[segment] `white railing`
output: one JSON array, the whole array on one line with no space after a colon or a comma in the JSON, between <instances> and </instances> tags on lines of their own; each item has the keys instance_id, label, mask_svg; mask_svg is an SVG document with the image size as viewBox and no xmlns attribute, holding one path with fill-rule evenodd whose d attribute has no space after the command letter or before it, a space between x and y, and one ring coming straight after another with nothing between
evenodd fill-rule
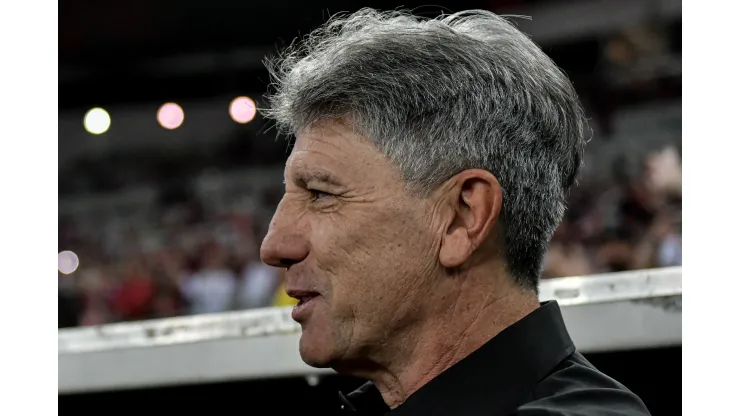
<instances>
[{"instance_id":1,"label":"white railing","mask_svg":"<svg viewBox=\"0 0 740 416\"><path fill-rule=\"evenodd\" d=\"M230 380L320 374L328 371L312 369L302 362L296 350L301 328L290 318L290 308L268 308L245 311L59 330L59 393ZM611 274L551 279L541 282L540 299L558 301L570 333L577 347L584 353L677 345L681 345L681 324L682 268L675 267Z\"/></svg>"}]
</instances>

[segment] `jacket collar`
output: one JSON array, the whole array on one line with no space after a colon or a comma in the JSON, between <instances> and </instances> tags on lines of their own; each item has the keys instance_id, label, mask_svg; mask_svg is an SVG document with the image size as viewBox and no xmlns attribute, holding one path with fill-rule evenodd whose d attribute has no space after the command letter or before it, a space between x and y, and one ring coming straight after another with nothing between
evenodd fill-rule
<instances>
[{"instance_id":1,"label":"jacket collar","mask_svg":"<svg viewBox=\"0 0 740 416\"><path fill-rule=\"evenodd\" d=\"M390 413L395 416L412 415L440 415L463 414L470 416L478 414L507 414L514 410L537 383L542 379L560 362L573 352L575 348L565 326L559 306L556 301L548 301L519 321L505 329L477 350L426 384ZM381 415L389 412L378 390L372 383L368 382L347 396L340 394L344 409L351 414L364 415Z\"/></svg>"}]
</instances>

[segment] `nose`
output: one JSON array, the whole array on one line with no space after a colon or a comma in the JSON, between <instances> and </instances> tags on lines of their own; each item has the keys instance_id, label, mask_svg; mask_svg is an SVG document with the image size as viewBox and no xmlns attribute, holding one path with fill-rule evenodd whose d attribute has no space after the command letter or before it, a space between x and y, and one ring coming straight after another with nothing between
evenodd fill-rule
<instances>
[{"instance_id":1,"label":"nose","mask_svg":"<svg viewBox=\"0 0 740 416\"><path fill-rule=\"evenodd\" d=\"M289 215L286 205L281 201L271 221L268 232L263 241L260 250L260 256L263 262L271 266L278 267L287 268L294 264L299 263L306 258L310 250L305 228L297 218L301 218L301 215Z\"/></svg>"}]
</instances>

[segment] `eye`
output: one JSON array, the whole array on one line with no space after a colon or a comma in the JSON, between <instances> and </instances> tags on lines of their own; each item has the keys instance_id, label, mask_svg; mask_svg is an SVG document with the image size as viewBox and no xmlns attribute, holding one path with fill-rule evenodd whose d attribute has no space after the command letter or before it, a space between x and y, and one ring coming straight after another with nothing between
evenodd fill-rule
<instances>
[{"instance_id":1,"label":"eye","mask_svg":"<svg viewBox=\"0 0 740 416\"><path fill-rule=\"evenodd\" d=\"M327 198L334 196L335 195L325 192L312 189L307 190L310 192L311 196L311 202L318 202Z\"/></svg>"}]
</instances>

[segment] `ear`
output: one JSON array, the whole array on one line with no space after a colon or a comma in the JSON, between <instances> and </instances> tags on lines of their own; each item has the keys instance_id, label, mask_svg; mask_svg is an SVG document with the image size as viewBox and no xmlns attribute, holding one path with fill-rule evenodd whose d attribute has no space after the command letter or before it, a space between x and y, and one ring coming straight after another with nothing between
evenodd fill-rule
<instances>
[{"instance_id":1,"label":"ear","mask_svg":"<svg viewBox=\"0 0 740 416\"><path fill-rule=\"evenodd\" d=\"M484 244L499 217L502 203L502 191L499 183L495 176L487 171L479 169L472 169L461 172L450 179L448 188L449 200L453 205L453 218L443 237L439 256L441 265L446 268L457 268L461 266L468 260L478 247Z\"/></svg>"}]
</instances>

